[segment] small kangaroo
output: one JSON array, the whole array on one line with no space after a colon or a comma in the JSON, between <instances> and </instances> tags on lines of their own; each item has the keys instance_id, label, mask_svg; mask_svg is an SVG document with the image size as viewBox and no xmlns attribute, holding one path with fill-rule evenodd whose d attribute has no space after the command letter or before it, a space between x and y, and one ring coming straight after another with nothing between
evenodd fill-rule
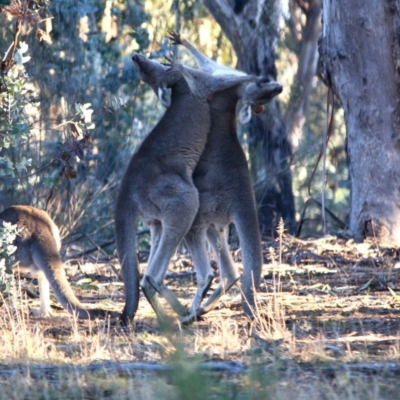
<instances>
[{"instance_id":1,"label":"small kangaroo","mask_svg":"<svg viewBox=\"0 0 400 400\"><path fill-rule=\"evenodd\" d=\"M134 317L138 306L139 294L139 274L136 256L136 221L140 215L149 226L151 235L151 248L147 268L140 285L146 297L155 311L160 321L164 321L166 316L157 295L164 297L178 315L186 316L188 312L173 293L164 285L164 278L170 260L178 245L189 230L197 213L199 205L199 195L191 177L205 147L210 126L210 114L209 101L220 91L254 79L249 76L213 77L201 71L184 67L174 59L170 68L136 53L132 59L138 68L142 80L151 86L162 102L167 108L162 118L146 138L131 159L120 186L115 212L115 227L118 257L121 264L121 272L125 286L126 303L121 318L122 324L127 325ZM182 74L185 69L190 70L190 88ZM196 89L196 96L191 92ZM170 95L167 88L171 89Z\"/></svg>"},{"instance_id":2,"label":"small kangaroo","mask_svg":"<svg viewBox=\"0 0 400 400\"><path fill-rule=\"evenodd\" d=\"M198 289L192 304L189 315L183 319L182 323L190 323L198 316L215 308L218 300L227 290L239 280L240 275L232 259L227 240L227 228L232 221L237 230L242 250L244 268L243 285L243 304L245 313L254 318L252 308L255 303L254 289L258 288L261 276L262 260L261 244L256 207L251 178L246 158L237 136L236 121L236 107L239 100L243 99L244 105L240 113L241 122L245 124L251 117L251 108L256 108L269 102L282 91L282 86L276 82L258 78L255 82L245 83L229 88L216 94L210 102L211 127L205 149L193 174L193 180L200 197L200 206L196 217L185 239L193 258L196 270ZM220 66L202 54L189 42L180 38L177 34L170 32L169 38L176 44L182 44L191 52L200 68L216 76L231 75L236 72L241 77L243 72ZM220 270L220 283L217 289L212 293L203 306L199 306L212 282L213 276L207 254L206 237L213 248ZM184 74L185 78L190 80L189 74Z\"/></svg>"},{"instance_id":3,"label":"small kangaroo","mask_svg":"<svg viewBox=\"0 0 400 400\"><path fill-rule=\"evenodd\" d=\"M61 245L59 230L50 217L45 211L29 206L16 205L8 208L0 213L0 225L5 221L16 225L20 231L13 244L17 247L15 254L16 261L18 261L21 268L28 268L33 276L37 277L39 282L40 300L40 315L46 317L51 315L50 298L50 286L53 290L57 299L68 312L82 319L93 319L99 317L104 317L108 314L113 314L105 310L97 309L86 309L76 297L71 288L66 276L61 257L59 253Z\"/></svg>"}]
</instances>

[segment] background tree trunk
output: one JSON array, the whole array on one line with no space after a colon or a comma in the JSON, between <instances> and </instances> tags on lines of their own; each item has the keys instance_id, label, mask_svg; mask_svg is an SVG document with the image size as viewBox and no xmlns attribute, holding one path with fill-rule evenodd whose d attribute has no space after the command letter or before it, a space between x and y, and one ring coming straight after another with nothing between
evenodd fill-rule
<instances>
[{"instance_id":1,"label":"background tree trunk","mask_svg":"<svg viewBox=\"0 0 400 400\"><path fill-rule=\"evenodd\" d=\"M291 94L289 104L285 116L288 137L292 148L292 152L295 153L301 140L304 126L309 106L309 99L313 89L316 77L318 58L318 42L321 32L321 0L294 0L290 2L290 16L289 25L291 33L291 38L295 43L298 56L298 69L293 83L291 89ZM306 23L302 23L303 15Z\"/></svg>"},{"instance_id":2,"label":"background tree trunk","mask_svg":"<svg viewBox=\"0 0 400 400\"><path fill-rule=\"evenodd\" d=\"M249 127L249 148L252 173L255 180L255 189L259 210L259 217L262 236L274 236L276 226L280 218L284 220L286 229L292 234L295 229L295 208L292 187L292 176L289 166L291 155L291 147L289 143L284 122L281 113L278 100L276 98L261 115L253 117ZM238 57L239 68L248 73L261 76L268 76L276 80L276 70L275 65L276 47L279 35L279 26L282 16L278 1L272 0L263 1L247 0L225 2L224 0L204 0L205 4L231 42Z\"/></svg>"},{"instance_id":3,"label":"background tree trunk","mask_svg":"<svg viewBox=\"0 0 400 400\"><path fill-rule=\"evenodd\" d=\"M320 49L321 61L321 74L326 84L332 88L341 101L344 111L346 123L348 160L351 185L351 206L349 226L356 239L371 237L383 242L400 246L400 110L399 106L400 60L400 1L385 1L367 2L363 0L355 0L351 2L344 0L323 0L323 31Z\"/></svg>"}]
</instances>

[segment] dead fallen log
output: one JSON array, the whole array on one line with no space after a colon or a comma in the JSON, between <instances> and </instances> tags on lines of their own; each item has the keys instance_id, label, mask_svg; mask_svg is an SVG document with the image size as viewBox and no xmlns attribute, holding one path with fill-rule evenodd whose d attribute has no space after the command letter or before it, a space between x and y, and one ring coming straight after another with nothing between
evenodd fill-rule
<instances>
[{"instance_id":1,"label":"dead fallen log","mask_svg":"<svg viewBox=\"0 0 400 400\"><path fill-rule=\"evenodd\" d=\"M306 372L311 372L317 376L323 376L327 378L331 378L344 373L352 375L356 374L360 374L368 376L376 376L383 375L400 376L400 363L396 362L359 362L337 363L304 363L294 364L288 363L285 367L280 369L281 372L291 369L293 374L295 370L297 373Z\"/></svg>"},{"instance_id":2,"label":"dead fallen log","mask_svg":"<svg viewBox=\"0 0 400 400\"><path fill-rule=\"evenodd\" d=\"M334 366L327 366L322 369L328 370L329 369L333 371L340 371L338 370L349 371L355 373L361 373L369 375L375 375L383 373L388 373L396 375L400 375L400 363L394 362L351 362L340 365Z\"/></svg>"},{"instance_id":3,"label":"dead fallen log","mask_svg":"<svg viewBox=\"0 0 400 400\"><path fill-rule=\"evenodd\" d=\"M209 361L211 362L193 363L159 364L155 363L135 362L126 362L122 363L112 362L103 362L93 363L86 365L62 365L54 366L35 364L0 365L0 377L8 378L13 377L17 374L19 375L28 376L33 379L51 378L58 377L64 374L77 374L102 372L123 377L129 377L138 372L150 372L163 373L172 372L184 368L186 369L191 368L200 372L218 372L232 374L239 374L247 372L247 367L241 363L230 361L225 362L221 361Z\"/></svg>"},{"instance_id":4,"label":"dead fallen log","mask_svg":"<svg viewBox=\"0 0 400 400\"><path fill-rule=\"evenodd\" d=\"M264 369L266 373L274 366L270 364L261 364L250 366L242 363L231 361L212 361L197 363L185 362L181 363L169 364L138 362L98 362L85 365L61 365L57 366L34 364L0 364L0 379L13 379L18 376L33 379L45 379L55 385L59 384L67 374L79 375L90 373L104 373L108 376L116 376L126 378L134 377L136 373L156 373L160 374L171 373L179 373L183 370L193 369L195 371L202 372L234 374L247 374L253 369ZM299 363L283 362L278 369L282 377L287 374L299 376L303 373L310 373L327 378L333 378L339 374L344 373L372 375L389 375L400 376L400 363L392 362L366 362L334 363Z\"/></svg>"}]
</instances>

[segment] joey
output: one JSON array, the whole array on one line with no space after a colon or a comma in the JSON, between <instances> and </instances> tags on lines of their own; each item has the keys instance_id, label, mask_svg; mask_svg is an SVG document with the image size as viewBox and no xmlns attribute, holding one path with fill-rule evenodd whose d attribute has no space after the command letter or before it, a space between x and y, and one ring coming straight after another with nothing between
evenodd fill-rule
<instances>
[{"instance_id":1,"label":"joey","mask_svg":"<svg viewBox=\"0 0 400 400\"><path fill-rule=\"evenodd\" d=\"M16 205L8 208L0 213L0 224L2 225L4 221L17 225L20 232L13 243L16 247L15 258L21 268L29 268L32 275L38 279L40 296L40 315L45 317L51 315L50 298L50 288L52 289L57 299L68 312L82 319L92 319L115 314L101 309L86 309L82 303L78 300L73 292L67 279L59 251L61 246L61 242L58 228L47 213L48 212L29 206Z\"/></svg>"}]
</instances>

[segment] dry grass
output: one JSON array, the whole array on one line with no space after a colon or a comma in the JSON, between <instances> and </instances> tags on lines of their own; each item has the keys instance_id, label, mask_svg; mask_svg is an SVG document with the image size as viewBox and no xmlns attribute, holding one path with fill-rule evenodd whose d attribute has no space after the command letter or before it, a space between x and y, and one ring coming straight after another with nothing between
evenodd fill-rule
<instances>
[{"instance_id":1,"label":"dry grass","mask_svg":"<svg viewBox=\"0 0 400 400\"><path fill-rule=\"evenodd\" d=\"M30 316L30 311L38 305L38 300L27 299L18 286L13 295L4 300L0 313L0 372L1 398L97 398L186 399L206 398L315 399L396 399L397 378L400 373L400 319L400 302L395 293L400 281L397 252L378 248L370 243L359 244L334 238L311 242L301 242L282 235L277 241L266 244L263 285L256 308L257 319L251 323L243 314L240 305L240 287L233 288L221 301L219 309L211 312L201 321L183 330L177 321L168 331L160 331L153 312L146 300L142 297L133 330L127 331L106 321L79 321L59 309L52 318L44 319ZM91 302L101 300L119 311L123 304L122 286L115 284L115 274L108 265L98 262L91 272L88 266L84 274L76 270L71 278L77 295ZM189 304L195 285L191 278L192 265L181 254L171 266L170 285L184 303ZM219 372L206 372L202 363L212 366L222 360L226 368ZM168 365L170 369L156 372L149 370L149 364ZM234 255L240 262L240 252Z\"/></svg>"}]
</instances>

